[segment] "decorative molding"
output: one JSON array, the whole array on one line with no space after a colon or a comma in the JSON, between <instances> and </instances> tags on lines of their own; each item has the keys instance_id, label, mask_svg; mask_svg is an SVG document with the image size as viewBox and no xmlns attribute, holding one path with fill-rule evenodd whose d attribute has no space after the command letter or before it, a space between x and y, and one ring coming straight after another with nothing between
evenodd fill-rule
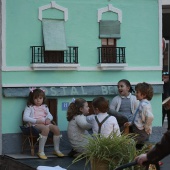
<instances>
[{"instance_id":1,"label":"decorative molding","mask_svg":"<svg viewBox=\"0 0 170 170\"><path fill-rule=\"evenodd\" d=\"M121 71L162 71L162 67L160 66L149 66L145 67L143 66L140 66L136 67L123 67L125 68ZM1 71L7 71L11 72L10 71L14 72L14 71L18 72L25 71L35 71L36 69L37 68L33 69L32 67L34 66L31 67L17 66L14 67L14 66L7 67L9 66L2 66L1 69ZM74 70L81 71L101 71L101 69L98 65L98 67L81 67L78 65L74 65L71 67L76 67L78 68ZM63 70L63 71L67 70L67 68L62 66L60 68L56 69L56 71L59 70ZM45 69L45 68L43 69L43 68L42 66L41 70L46 70ZM71 66L67 65L68 68ZM35 67L39 67L37 66L35 65ZM49 67L49 66L50 65L46 66Z\"/></svg>"},{"instance_id":2,"label":"decorative molding","mask_svg":"<svg viewBox=\"0 0 170 170\"><path fill-rule=\"evenodd\" d=\"M118 19L120 22L121 24L122 22L122 11L119 9L112 6L112 4L108 4L108 6L103 8L98 9L98 21L99 23L102 18L102 14L105 12L110 12L110 11L118 14Z\"/></svg>"},{"instance_id":3,"label":"decorative molding","mask_svg":"<svg viewBox=\"0 0 170 170\"><path fill-rule=\"evenodd\" d=\"M97 65L101 70L125 70L123 69L129 65L127 64L115 64L105 63L101 63Z\"/></svg>"},{"instance_id":4,"label":"decorative molding","mask_svg":"<svg viewBox=\"0 0 170 170\"><path fill-rule=\"evenodd\" d=\"M146 67L142 66L138 66L140 67L137 66L135 67L127 67L123 69L126 71L162 71L162 66L144 66Z\"/></svg>"},{"instance_id":5,"label":"decorative molding","mask_svg":"<svg viewBox=\"0 0 170 170\"><path fill-rule=\"evenodd\" d=\"M80 65L78 64L32 64L31 66L33 70L77 70Z\"/></svg>"},{"instance_id":6,"label":"decorative molding","mask_svg":"<svg viewBox=\"0 0 170 170\"><path fill-rule=\"evenodd\" d=\"M39 10L38 19L42 21L42 11L45 10L52 8L55 8L56 9L64 12L64 21L67 21L68 19L68 9L59 5L54 2L56 1L51 1L51 3L43 6L39 7Z\"/></svg>"},{"instance_id":7,"label":"decorative molding","mask_svg":"<svg viewBox=\"0 0 170 170\"><path fill-rule=\"evenodd\" d=\"M117 82L91 82L87 83L83 82L81 83L43 83L39 84L33 83L27 84L29 83L25 84L4 84L3 82L2 86L3 88L18 87L58 87L73 86L103 86L101 85L106 86L110 86L114 85L117 86ZM146 81L149 83L153 85L162 85L165 83L162 81L154 82L150 82ZM135 85L140 82L131 82L131 85Z\"/></svg>"}]
</instances>

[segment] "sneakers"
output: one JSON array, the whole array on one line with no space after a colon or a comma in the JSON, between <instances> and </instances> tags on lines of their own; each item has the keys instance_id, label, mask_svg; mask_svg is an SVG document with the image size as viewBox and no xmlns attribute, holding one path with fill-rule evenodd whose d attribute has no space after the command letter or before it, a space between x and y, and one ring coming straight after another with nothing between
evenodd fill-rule
<instances>
[{"instance_id":1,"label":"sneakers","mask_svg":"<svg viewBox=\"0 0 170 170\"><path fill-rule=\"evenodd\" d=\"M64 154L59 151L55 151L52 153L58 157L61 157L59 158L66 156Z\"/></svg>"},{"instance_id":2,"label":"sneakers","mask_svg":"<svg viewBox=\"0 0 170 170\"><path fill-rule=\"evenodd\" d=\"M48 159L44 152L38 152L37 154L40 159L44 159L44 160Z\"/></svg>"}]
</instances>

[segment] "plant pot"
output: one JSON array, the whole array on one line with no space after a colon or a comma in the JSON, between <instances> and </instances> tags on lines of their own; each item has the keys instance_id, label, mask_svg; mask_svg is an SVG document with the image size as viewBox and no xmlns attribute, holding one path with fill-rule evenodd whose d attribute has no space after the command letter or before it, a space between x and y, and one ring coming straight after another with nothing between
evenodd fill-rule
<instances>
[{"instance_id":1,"label":"plant pot","mask_svg":"<svg viewBox=\"0 0 170 170\"><path fill-rule=\"evenodd\" d=\"M93 159L89 162L91 162L91 170L108 170L109 168L109 162L104 160L94 159Z\"/></svg>"}]
</instances>

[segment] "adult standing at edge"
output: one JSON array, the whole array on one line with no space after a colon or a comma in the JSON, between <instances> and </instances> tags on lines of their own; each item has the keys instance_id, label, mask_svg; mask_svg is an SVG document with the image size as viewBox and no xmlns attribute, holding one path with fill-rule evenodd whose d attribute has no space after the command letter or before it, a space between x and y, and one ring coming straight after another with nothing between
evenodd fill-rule
<instances>
[{"instance_id":1,"label":"adult standing at edge","mask_svg":"<svg viewBox=\"0 0 170 170\"><path fill-rule=\"evenodd\" d=\"M164 81L163 90L162 97L162 101L163 101L168 97L170 96L170 88L169 73L167 72L163 72L162 77L162 81ZM162 127L164 122L165 116L166 114L167 116L168 125L167 130L170 130L170 111L169 107L167 110L165 107L162 107Z\"/></svg>"}]
</instances>

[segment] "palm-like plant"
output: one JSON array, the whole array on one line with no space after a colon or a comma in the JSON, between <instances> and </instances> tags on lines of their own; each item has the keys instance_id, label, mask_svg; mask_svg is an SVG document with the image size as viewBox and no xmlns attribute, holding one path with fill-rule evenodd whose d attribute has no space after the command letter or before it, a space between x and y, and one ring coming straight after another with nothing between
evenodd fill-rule
<instances>
[{"instance_id":1,"label":"palm-like plant","mask_svg":"<svg viewBox=\"0 0 170 170\"><path fill-rule=\"evenodd\" d=\"M144 153L147 151L147 147L145 146L140 150L136 150L136 143L134 140L135 135L133 134L126 135L122 134L121 136L117 136L116 133L112 133L107 137L96 135L96 134L89 138L88 139L88 143L85 147L83 153L73 160L73 164L74 163L82 159L86 158L86 166L90 161L92 170L106 170L110 169L112 170L120 165L128 163L134 160L135 157L139 154ZM134 168L128 168L131 169L138 169L138 165ZM139 170L142 170L141 166Z\"/></svg>"}]
</instances>

